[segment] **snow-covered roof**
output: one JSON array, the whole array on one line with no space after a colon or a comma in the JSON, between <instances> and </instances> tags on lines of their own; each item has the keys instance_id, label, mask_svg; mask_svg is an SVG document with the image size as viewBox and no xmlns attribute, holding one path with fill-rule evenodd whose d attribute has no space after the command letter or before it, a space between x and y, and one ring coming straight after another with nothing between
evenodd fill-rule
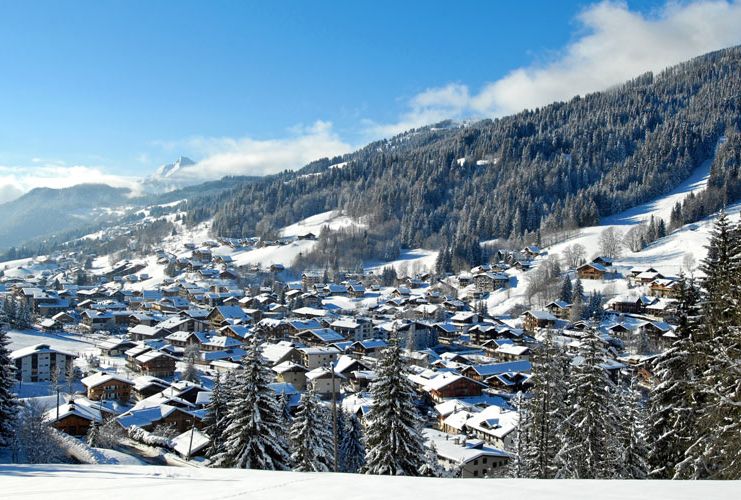
<instances>
[{"instance_id":1,"label":"snow-covered roof","mask_svg":"<svg viewBox=\"0 0 741 500\"><path fill-rule=\"evenodd\" d=\"M69 356L75 356L75 354L54 348L53 348L48 344L39 343L41 344L37 344L16 350L10 353L10 359L15 360L30 355L34 354L51 353L61 354Z\"/></svg>"},{"instance_id":2,"label":"snow-covered roof","mask_svg":"<svg viewBox=\"0 0 741 500\"><path fill-rule=\"evenodd\" d=\"M111 381L116 381L131 385L134 385L134 382L125 377L110 373L101 371L81 379L80 382L88 388L92 388Z\"/></svg>"}]
</instances>

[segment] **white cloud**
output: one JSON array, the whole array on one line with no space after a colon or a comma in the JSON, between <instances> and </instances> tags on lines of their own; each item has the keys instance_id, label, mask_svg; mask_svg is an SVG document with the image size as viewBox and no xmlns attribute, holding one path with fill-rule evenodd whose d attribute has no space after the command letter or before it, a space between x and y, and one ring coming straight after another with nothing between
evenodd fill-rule
<instances>
[{"instance_id":1,"label":"white cloud","mask_svg":"<svg viewBox=\"0 0 741 500\"><path fill-rule=\"evenodd\" d=\"M11 201L29 190L40 187L63 188L86 183L102 183L117 187L125 187L130 189L134 192L138 192L138 184L134 178L110 174L98 167L82 166L64 166L55 162L47 163L38 159L32 159L33 166L0 166L0 203Z\"/></svg>"},{"instance_id":2,"label":"white cloud","mask_svg":"<svg viewBox=\"0 0 741 500\"><path fill-rule=\"evenodd\" d=\"M198 137L185 140L180 146L186 150L198 153L202 158L196 166L183 170L181 176L202 179L220 178L229 175L263 175L275 173L288 169L295 169L321 157L329 157L349 152L354 148L343 141L333 130L330 122L318 121L308 127L294 127L289 137L285 138L261 140L248 137L238 139L232 138L220 138Z\"/></svg>"},{"instance_id":3,"label":"white cloud","mask_svg":"<svg viewBox=\"0 0 741 500\"><path fill-rule=\"evenodd\" d=\"M489 117L506 115L591 92L606 89L648 71L656 71L705 53L741 43L741 1L670 2L651 15L630 11L625 3L604 2L588 7L577 16L580 35L548 63L517 69L500 79L485 85L477 92L471 92L467 86L457 83L426 90L410 100L408 109L395 124L369 124L368 131L371 136L387 136L447 118Z\"/></svg>"}]
</instances>

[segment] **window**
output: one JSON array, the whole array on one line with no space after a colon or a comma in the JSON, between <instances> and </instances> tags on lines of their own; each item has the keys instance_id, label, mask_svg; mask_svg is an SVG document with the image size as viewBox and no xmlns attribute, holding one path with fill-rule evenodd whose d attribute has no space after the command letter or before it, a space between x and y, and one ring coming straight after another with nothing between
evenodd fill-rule
<instances>
[{"instance_id":1,"label":"window","mask_svg":"<svg viewBox=\"0 0 741 500\"><path fill-rule=\"evenodd\" d=\"M478 470L474 470L473 472L473 476L476 477L478 477Z\"/></svg>"},{"instance_id":2,"label":"window","mask_svg":"<svg viewBox=\"0 0 741 500\"><path fill-rule=\"evenodd\" d=\"M483 465L484 464L487 464L487 457L484 457L482 460Z\"/></svg>"}]
</instances>

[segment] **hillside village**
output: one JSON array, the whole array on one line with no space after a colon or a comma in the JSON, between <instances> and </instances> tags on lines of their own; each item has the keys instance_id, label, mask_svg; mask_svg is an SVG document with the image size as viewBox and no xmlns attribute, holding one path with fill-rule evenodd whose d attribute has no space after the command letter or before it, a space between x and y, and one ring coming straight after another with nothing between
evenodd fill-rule
<instances>
[{"instance_id":1,"label":"hillside village","mask_svg":"<svg viewBox=\"0 0 741 500\"><path fill-rule=\"evenodd\" d=\"M156 265L126 259L106 266L90 267L90 256L61 253L7 267L0 280L7 329L12 322L11 338L39 341L11 351L19 397L36 396L44 401L44 420L59 431L80 439L106 424L168 437L162 443L182 459L203 461L210 439L203 431L215 380L237 371L248 352L258 346L272 373L271 387L294 415L306 391L313 391L328 408L333 403L365 424L374 404L370 391L381 353L392 343L399 344L424 422L424 437L436 452L439 463L463 477L497 477L512 459L520 414L515 399L532 387L531 353L547 335L578 359L583 338L595 330L611 355L605 368L614 380L632 373L646 391L652 386L651 360L674 342L677 278L652 267L618 267L611 257L599 255L587 261L586 252L560 267L554 296L542 291L529 309L523 303L506 314L489 314L488 297L518 286L516 275L562 260L533 245L514 251L497 251L488 263L451 276L428 272L403 276L391 267L355 272L308 270L295 277L282 264L236 268L229 254L246 246L284 245L317 238L311 232L293 235L280 242L228 239L205 239L197 244L185 242L173 252L155 250ZM585 293L585 283L594 291L600 285L626 291L607 298L597 292ZM162 271L158 285L142 286L156 267ZM79 341L75 350L62 340Z\"/></svg>"}]
</instances>

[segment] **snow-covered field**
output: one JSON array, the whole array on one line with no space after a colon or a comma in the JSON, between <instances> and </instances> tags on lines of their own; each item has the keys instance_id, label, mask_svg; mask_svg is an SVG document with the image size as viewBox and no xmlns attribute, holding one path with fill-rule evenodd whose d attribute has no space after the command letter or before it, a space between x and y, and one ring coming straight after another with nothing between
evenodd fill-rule
<instances>
[{"instance_id":1,"label":"snow-covered field","mask_svg":"<svg viewBox=\"0 0 741 500\"><path fill-rule=\"evenodd\" d=\"M87 341L75 336L50 333L45 333L35 330L11 330L7 333L10 340L9 350L15 350L39 344L47 344L54 348L74 354L79 354L87 352L94 348L92 341Z\"/></svg>"},{"instance_id":2,"label":"snow-covered field","mask_svg":"<svg viewBox=\"0 0 741 500\"><path fill-rule=\"evenodd\" d=\"M310 500L317 499L387 500L400 499L502 498L509 500L552 500L557 499L580 500L670 500L696 500L702 498L721 500L738 498L739 482L625 481L517 480L433 479L322 473L306 473L141 466L85 465L1 465L0 470L0 485L4 499L73 499L104 498L108 500L137 498L142 499L183 498L200 500L238 498L275 500L290 499Z\"/></svg>"}]
</instances>

